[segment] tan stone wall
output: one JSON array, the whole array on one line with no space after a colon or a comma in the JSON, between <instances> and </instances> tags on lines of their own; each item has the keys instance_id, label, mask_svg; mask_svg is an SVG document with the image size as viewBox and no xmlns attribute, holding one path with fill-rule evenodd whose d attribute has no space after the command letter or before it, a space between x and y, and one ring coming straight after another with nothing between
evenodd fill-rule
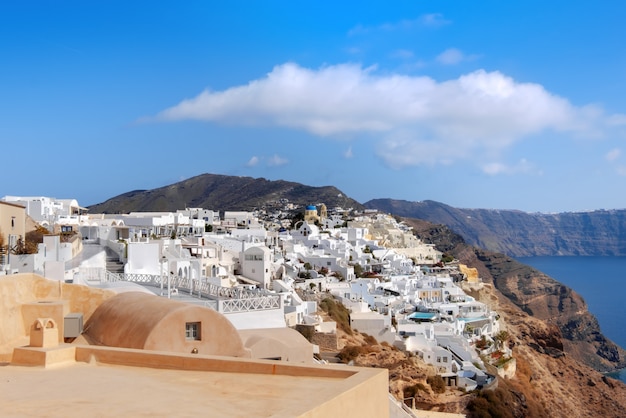
<instances>
[{"instance_id":1,"label":"tan stone wall","mask_svg":"<svg viewBox=\"0 0 626 418\"><path fill-rule=\"evenodd\" d=\"M386 369L380 369L358 368L340 365L327 366L315 365L307 365L294 363L222 357L217 357L156 351L151 351L123 348L96 346L76 346L76 361L89 363L93 361L101 363L170 369L232 373L251 373L258 374L329 378L346 380L358 374L362 374L361 378L368 378L373 375L385 374L385 394L388 393Z\"/></svg>"},{"instance_id":2,"label":"tan stone wall","mask_svg":"<svg viewBox=\"0 0 626 418\"><path fill-rule=\"evenodd\" d=\"M75 363L75 346L67 344L65 344L53 349L47 349L27 347L19 347L15 348L11 362L15 365L30 366L40 366L47 367L56 366L60 364L70 364Z\"/></svg>"},{"instance_id":3,"label":"tan stone wall","mask_svg":"<svg viewBox=\"0 0 626 418\"><path fill-rule=\"evenodd\" d=\"M366 417L389 418L388 371L385 369L376 369L384 372L366 379L360 374L344 380L345 391L337 391L338 395L326 402L322 403L317 407L310 411L299 416L308 418L319 417ZM316 393L315 396L320 396L320 393Z\"/></svg>"},{"instance_id":4,"label":"tan stone wall","mask_svg":"<svg viewBox=\"0 0 626 418\"><path fill-rule=\"evenodd\" d=\"M4 202L0 202L0 233L4 239L4 246L8 245L8 236L11 235L21 236L23 238L25 237L26 229L26 215L25 208L21 206Z\"/></svg>"},{"instance_id":5,"label":"tan stone wall","mask_svg":"<svg viewBox=\"0 0 626 418\"><path fill-rule=\"evenodd\" d=\"M25 318L23 305L36 303L40 301L50 301L61 303L63 311L83 313L86 322L97 307L106 299L115 295L112 291L96 289L85 286L64 283L53 280L49 280L37 275L28 273L14 275L0 276L0 361L10 361L14 346L29 345L30 327L35 316L45 314L45 312L29 311ZM57 316L53 318L61 328L63 320Z\"/></svg>"},{"instance_id":6,"label":"tan stone wall","mask_svg":"<svg viewBox=\"0 0 626 418\"><path fill-rule=\"evenodd\" d=\"M25 303L22 306L22 311L23 323L25 330L25 334L31 336L32 326L39 318L50 318L54 320L57 326L58 331L58 342L62 342L64 333L64 318L69 312L69 301L65 300L44 300Z\"/></svg>"},{"instance_id":7,"label":"tan stone wall","mask_svg":"<svg viewBox=\"0 0 626 418\"><path fill-rule=\"evenodd\" d=\"M230 373L248 373L272 376L276 375L295 376L302 379L302 390L306 391L306 378L320 378L329 379L325 388L309 394L316 399L317 405L306 412L292 415L300 417L313 418L342 417L389 418L388 372L386 369L360 368L336 365L330 366L301 365L283 362L246 360L246 359L213 358L205 356L199 356L150 351L91 346L77 346L76 351L76 361L94 362L122 365L184 370Z\"/></svg>"},{"instance_id":8,"label":"tan stone wall","mask_svg":"<svg viewBox=\"0 0 626 418\"><path fill-rule=\"evenodd\" d=\"M247 350L249 350L251 358L256 359L279 359L285 361L300 363L312 363L314 354L313 349L313 345L299 332L294 329L288 328L266 328L264 329L251 329L238 331Z\"/></svg>"}]
</instances>

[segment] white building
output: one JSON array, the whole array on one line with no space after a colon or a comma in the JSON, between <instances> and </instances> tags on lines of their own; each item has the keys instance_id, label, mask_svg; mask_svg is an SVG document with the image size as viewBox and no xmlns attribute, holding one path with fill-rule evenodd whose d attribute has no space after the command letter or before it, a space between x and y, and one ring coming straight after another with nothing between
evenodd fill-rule
<instances>
[{"instance_id":1,"label":"white building","mask_svg":"<svg viewBox=\"0 0 626 418\"><path fill-rule=\"evenodd\" d=\"M271 280L271 273L270 268L272 260L271 258L272 254L270 249L264 246L253 246L242 252L240 257L241 275L246 278L257 282L262 289L269 289Z\"/></svg>"},{"instance_id":2,"label":"white building","mask_svg":"<svg viewBox=\"0 0 626 418\"><path fill-rule=\"evenodd\" d=\"M58 199L40 196L31 197L11 196L5 196L1 199L6 202L17 204L25 207L27 215L34 219L37 222L45 226L49 226L57 223L60 216L67 217L80 215L85 209L80 207L78 203L75 199Z\"/></svg>"}]
</instances>

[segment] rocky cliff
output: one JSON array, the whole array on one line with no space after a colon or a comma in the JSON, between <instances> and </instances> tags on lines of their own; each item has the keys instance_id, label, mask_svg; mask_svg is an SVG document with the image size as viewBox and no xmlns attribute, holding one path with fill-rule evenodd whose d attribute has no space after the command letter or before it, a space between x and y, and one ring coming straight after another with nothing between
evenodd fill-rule
<instances>
[{"instance_id":1,"label":"rocky cliff","mask_svg":"<svg viewBox=\"0 0 626 418\"><path fill-rule=\"evenodd\" d=\"M365 203L364 206L400 216L422 219L437 224L444 224L463 237L468 244L481 248L515 257L553 255L576 255L621 256L626 255L626 210L601 210L586 212L572 212L552 214L530 213L512 210L464 209L454 208L444 204L432 201L412 202L388 199L376 199Z\"/></svg>"},{"instance_id":2,"label":"rocky cliff","mask_svg":"<svg viewBox=\"0 0 626 418\"><path fill-rule=\"evenodd\" d=\"M435 225L420 220L406 219L407 223L414 227L415 234L426 242L435 244L440 250L453 255L464 264L476 268L484 282L493 286L498 291L500 298L530 316L557 328L563 346L562 351L593 368L600 371L609 371L626 367L626 351L619 347L602 335L596 318L588 312L586 303L578 293L541 272L519 262L505 255L476 248L465 243L462 238L443 225Z\"/></svg>"},{"instance_id":3,"label":"rocky cliff","mask_svg":"<svg viewBox=\"0 0 626 418\"><path fill-rule=\"evenodd\" d=\"M497 393L484 396L492 402L507 404L510 413L501 416L526 417L594 417L599 416L622 417L626 408L626 384L603 376L602 372L626 367L626 352L602 335L595 317L588 312L585 302L577 293L542 273L505 255L487 251L466 244L461 237L445 226L414 219L405 219L414 229L416 235L426 242L433 243L442 251L453 255L462 263L477 269L484 284L483 290L465 289L470 294L501 314L517 363L517 372L514 378L501 380Z\"/></svg>"}]
</instances>

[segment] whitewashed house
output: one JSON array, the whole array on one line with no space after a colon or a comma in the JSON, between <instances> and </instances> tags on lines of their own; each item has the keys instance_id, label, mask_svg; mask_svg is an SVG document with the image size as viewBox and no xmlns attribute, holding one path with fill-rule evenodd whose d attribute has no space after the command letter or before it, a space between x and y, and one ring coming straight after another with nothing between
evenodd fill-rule
<instances>
[{"instance_id":1,"label":"whitewashed house","mask_svg":"<svg viewBox=\"0 0 626 418\"><path fill-rule=\"evenodd\" d=\"M271 258L272 254L270 249L264 246L253 246L243 251L240 256L241 275L246 278L257 282L262 289L269 289L272 276L270 270L272 260Z\"/></svg>"},{"instance_id":2,"label":"whitewashed house","mask_svg":"<svg viewBox=\"0 0 626 418\"><path fill-rule=\"evenodd\" d=\"M5 196L1 199L6 202L20 205L25 207L27 215L34 219L37 222L45 226L50 226L56 223L59 216L78 215L81 209L78 203L75 199L66 199L60 200L53 198L41 196L28 197L18 196Z\"/></svg>"}]
</instances>

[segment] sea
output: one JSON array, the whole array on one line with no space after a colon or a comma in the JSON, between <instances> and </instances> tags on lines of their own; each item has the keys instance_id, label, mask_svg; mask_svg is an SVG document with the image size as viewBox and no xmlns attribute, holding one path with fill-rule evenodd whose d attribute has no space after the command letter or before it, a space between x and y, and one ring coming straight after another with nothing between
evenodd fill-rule
<instances>
[{"instance_id":1,"label":"sea","mask_svg":"<svg viewBox=\"0 0 626 418\"><path fill-rule=\"evenodd\" d=\"M626 348L626 334L624 330L626 318L626 257L576 256L539 256L535 257L522 257L517 260L539 270L574 290L582 296L588 305L588 309L598 320L602 333L608 338L623 348ZM626 368L609 375L626 383Z\"/></svg>"}]
</instances>

